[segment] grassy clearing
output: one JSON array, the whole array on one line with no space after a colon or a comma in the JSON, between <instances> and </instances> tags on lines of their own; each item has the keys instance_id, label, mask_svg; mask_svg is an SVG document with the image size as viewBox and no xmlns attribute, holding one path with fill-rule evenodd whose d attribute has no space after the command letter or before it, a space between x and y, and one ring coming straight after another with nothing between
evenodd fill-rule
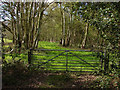
<instances>
[{"instance_id":1,"label":"grassy clearing","mask_svg":"<svg viewBox=\"0 0 120 90\"><path fill-rule=\"evenodd\" d=\"M99 60L96 56L95 57L96 53L84 51L72 51L68 52L62 51L55 51L52 49L63 50L71 50L70 48L66 48L61 46L57 43L48 42L44 41L40 41L42 42L39 42L39 47L43 49L51 49L54 51L34 51L33 53L34 55L32 57L32 62L37 68L40 65L41 68L45 70L58 71L67 71L65 70L72 71L96 71L94 70L98 69L99 64ZM46 64L42 64L44 63L46 62ZM73 48L72 50L74 50Z\"/></svg>"},{"instance_id":2,"label":"grassy clearing","mask_svg":"<svg viewBox=\"0 0 120 90\"><path fill-rule=\"evenodd\" d=\"M41 66L39 67L45 70L58 71L67 71L65 70L70 71L96 71L94 70L98 69L99 64L99 60L95 55L97 54L92 52L78 51L72 51L68 52L60 51L33 51L32 60L32 64L36 67ZM9 54L5 55L5 61L8 63L12 63L21 59L24 63L25 64L29 63L28 62L28 56L26 51L25 53L18 55L16 54L12 55L14 54ZM54 42L40 41L38 47L41 49L49 49L66 50L71 50L71 48L68 48L60 46L59 44ZM49 63L44 64L42 63L47 62ZM64 54L61 54L62 52ZM61 55L59 56L60 53ZM7 41L9 41L8 39ZM72 50L74 50L73 48Z\"/></svg>"}]
</instances>

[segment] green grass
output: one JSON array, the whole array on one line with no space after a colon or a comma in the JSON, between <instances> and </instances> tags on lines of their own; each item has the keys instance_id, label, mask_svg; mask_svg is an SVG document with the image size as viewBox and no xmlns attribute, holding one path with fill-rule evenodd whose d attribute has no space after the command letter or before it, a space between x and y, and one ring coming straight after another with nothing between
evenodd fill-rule
<instances>
[{"instance_id":1,"label":"green grass","mask_svg":"<svg viewBox=\"0 0 120 90\"><path fill-rule=\"evenodd\" d=\"M5 38L3 39L5 43L12 43L12 40L10 40Z\"/></svg>"},{"instance_id":2,"label":"green grass","mask_svg":"<svg viewBox=\"0 0 120 90\"><path fill-rule=\"evenodd\" d=\"M97 54L92 52L78 51L72 51L68 52L62 51L33 51L32 59L32 63L37 69L39 65L40 69L41 68L45 70L58 71L67 71L65 70L72 71L94 71L98 69L99 64L99 60L96 56L92 56ZM40 41L38 45L39 48L42 49L50 49L55 50L53 49L62 50L71 50L71 48L68 48L60 46L59 43L43 41ZM11 55L9 54L5 55L5 59L7 63L14 63L12 62L17 61L21 59L26 65L28 62L28 58L27 51L26 53L18 55L17 54ZM42 64L45 62L47 62L46 64ZM11 40L6 40L9 41ZM73 48L72 50L74 50ZM62 53L64 54L61 54ZM62 55L59 55L60 54ZM75 55L77 56L74 56Z\"/></svg>"},{"instance_id":3,"label":"green grass","mask_svg":"<svg viewBox=\"0 0 120 90\"><path fill-rule=\"evenodd\" d=\"M34 54L32 58L33 59L32 62L36 67L40 65L40 67L44 69L44 70L59 71L67 71L65 70L72 71L96 71L94 70L98 69L99 64L99 60L96 56L92 56L96 54L92 52L78 51L72 51L68 52L62 51L34 51L33 54ZM59 43L55 43L44 41L40 41L39 44L39 48L46 49L50 49L65 50L71 50L70 48L63 47L58 44ZM46 64L42 64L46 62L47 62ZM66 66L66 62L67 64L67 69ZM75 49L71 49L73 50ZM67 54L67 58L66 56ZM64 54L61 54L62 53ZM62 55L59 55L60 54ZM77 56L74 56L75 55Z\"/></svg>"}]
</instances>

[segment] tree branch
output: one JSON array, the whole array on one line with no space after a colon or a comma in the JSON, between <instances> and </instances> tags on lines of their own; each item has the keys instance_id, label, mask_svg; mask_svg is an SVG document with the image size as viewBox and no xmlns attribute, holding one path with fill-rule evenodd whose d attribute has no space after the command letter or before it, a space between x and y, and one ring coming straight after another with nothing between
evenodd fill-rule
<instances>
[{"instance_id":1,"label":"tree branch","mask_svg":"<svg viewBox=\"0 0 120 90\"><path fill-rule=\"evenodd\" d=\"M9 27L2 22L2 26L6 29L11 33L13 34L13 33L10 28L11 27Z\"/></svg>"}]
</instances>

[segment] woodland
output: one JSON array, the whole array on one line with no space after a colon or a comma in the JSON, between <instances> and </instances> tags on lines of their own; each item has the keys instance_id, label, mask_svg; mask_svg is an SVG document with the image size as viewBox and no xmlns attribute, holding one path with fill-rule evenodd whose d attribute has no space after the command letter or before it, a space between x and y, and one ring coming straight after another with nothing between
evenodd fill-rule
<instances>
[{"instance_id":1,"label":"woodland","mask_svg":"<svg viewBox=\"0 0 120 90\"><path fill-rule=\"evenodd\" d=\"M1 40L2 65L1 63L2 69L2 85L3 89L8 88L99 88L97 89L112 88L118 90L120 89L120 2L53 2L48 2L44 0L41 2L1 2L0 11L0 19L1 37L0 42ZM90 68L95 66L91 63L95 63L97 69L93 70ZM61 67L59 62L63 61L66 64ZM86 72L81 72L83 71L76 65L83 67ZM76 70L79 72L70 72L70 70ZM66 69L58 69L59 71L55 68L65 68ZM77 59L80 59L79 64L78 63ZM49 69L54 66L55 69ZM44 64L44 66L40 68L39 67ZM73 67L74 65L75 69L70 69ZM70 62L70 59L75 60ZM62 50L66 52L63 54ZM72 64L73 62L78 64ZM72 57L69 55L73 55ZM63 56L62 58L61 53ZM63 72L60 71L63 70Z\"/></svg>"}]
</instances>

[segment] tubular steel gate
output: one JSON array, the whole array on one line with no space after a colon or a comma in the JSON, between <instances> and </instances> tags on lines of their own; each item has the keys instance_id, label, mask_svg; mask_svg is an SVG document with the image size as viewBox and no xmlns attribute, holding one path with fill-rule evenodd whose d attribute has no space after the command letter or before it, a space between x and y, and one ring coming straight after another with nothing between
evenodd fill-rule
<instances>
[{"instance_id":1,"label":"tubular steel gate","mask_svg":"<svg viewBox=\"0 0 120 90\"><path fill-rule=\"evenodd\" d=\"M76 71L81 72L79 71L86 72L91 72L95 71L99 69L100 61L98 57L97 59L96 52L97 51L92 52L94 51L86 50L58 50L42 49L33 49L35 50L30 50L28 57L29 58L28 62L32 64L32 66L34 65L38 68L40 68L47 71L69 71L78 72Z\"/></svg>"}]
</instances>

